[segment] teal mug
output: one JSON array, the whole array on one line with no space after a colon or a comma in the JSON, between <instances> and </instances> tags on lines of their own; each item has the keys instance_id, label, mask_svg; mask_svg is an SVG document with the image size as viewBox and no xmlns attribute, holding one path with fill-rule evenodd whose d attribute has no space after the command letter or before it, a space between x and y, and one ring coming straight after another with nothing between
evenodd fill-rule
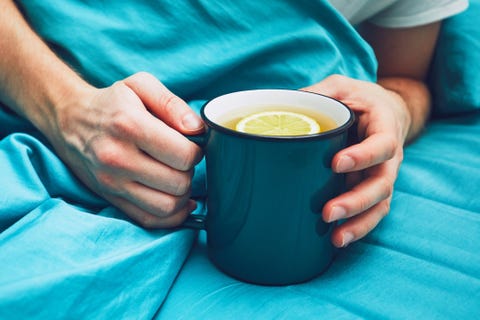
<instances>
[{"instance_id":1,"label":"teal mug","mask_svg":"<svg viewBox=\"0 0 480 320\"><path fill-rule=\"evenodd\" d=\"M330 238L333 225L325 223L321 216L322 208L327 201L344 191L344 175L332 172L331 161L335 153L346 147L348 131L354 121L354 114L346 105L334 99L318 94L304 91L280 89L262 89L233 92L210 100L201 108L201 116L206 125L205 134L188 138L203 147L206 159L207 216L191 216L184 226L205 229L207 234L208 257L223 272L243 281L266 285L284 285L304 282L317 276L327 268L333 259L334 251ZM228 123L264 108L271 109L280 109L325 117L332 122L334 127L324 132L298 136L265 136L239 132L230 127Z\"/></svg>"}]
</instances>

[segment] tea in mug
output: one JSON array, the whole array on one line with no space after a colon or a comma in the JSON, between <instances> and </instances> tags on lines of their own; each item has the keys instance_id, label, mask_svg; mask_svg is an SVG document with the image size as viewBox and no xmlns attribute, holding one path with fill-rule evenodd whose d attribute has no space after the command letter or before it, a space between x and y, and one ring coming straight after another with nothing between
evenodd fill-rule
<instances>
[{"instance_id":1,"label":"tea in mug","mask_svg":"<svg viewBox=\"0 0 480 320\"><path fill-rule=\"evenodd\" d=\"M318 111L307 110L296 107L280 106L270 106L266 107L248 108L248 110L243 110L242 115L231 115L230 119L226 120L220 119L219 124L232 130L252 134L268 136L296 136L316 134L334 129L337 125L334 120Z\"/></svg>"}]
</instances>

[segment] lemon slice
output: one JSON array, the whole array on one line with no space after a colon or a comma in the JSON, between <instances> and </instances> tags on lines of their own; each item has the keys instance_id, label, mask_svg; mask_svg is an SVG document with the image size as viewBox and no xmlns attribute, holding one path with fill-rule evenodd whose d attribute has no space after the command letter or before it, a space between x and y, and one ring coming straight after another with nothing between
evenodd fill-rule
<instances>
[{"instance_id":1,"label":"lemon slice","mask_svg":"<svg viewBox=\"0 0 480 320\"><path fill-rule=\"evenodd\" d=\"M237 123L236 128L237 131L251 134L275 136L293 136L314 134L320 132L320 127L316 120L303 114L286 111L266 111L252 114L242 119Z\"/></svg>"}]
</instances>

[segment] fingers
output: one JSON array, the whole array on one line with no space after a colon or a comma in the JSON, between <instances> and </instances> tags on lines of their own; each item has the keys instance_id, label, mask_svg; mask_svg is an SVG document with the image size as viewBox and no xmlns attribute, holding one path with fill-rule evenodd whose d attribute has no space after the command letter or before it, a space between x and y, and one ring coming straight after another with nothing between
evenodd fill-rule
<instances>
[{"instance_id":1,"label":"fingers","mask_svg":"<svg viewBox=\"0 0 480 320\"><path fill-rule=\"evenodd\" d=\"M157 217L164 219L168 218L177 214L180 212L184 212L189 213L185 210L189 209L186 204L190 201L190 190L185 194L181 196L176 196L158 191L158 190L150 188L144 185L130 181L123 191L119 195L121 199L129 200L129 203Z\"/></svg>"},{"instance_id":2,"label":"fingers","mask_svg":"<svg viewBox=\"0 0 480 320\"><path fill-rule=\"evenodd\" d=\"M196 208L195 202L190 199L191 191L191 181L193 174L193 170L186 172L182 172L174 170L166 166L155 164L156 170L151 172L149 176L146 171L136 175L132 173L139 169L133 167L131 171L125 170L118 172L110 168L105 172L101 174L97 174L97 179L99 186L100 194L114 205L118 207L142 226L151 228L158 227L170 227L175 226L182 222L187 215Z\"/></svg>"},{"instance_id":3,"label":"fingers","mask_svg":"<svg viewBox=\"0 0 480 320\"><path fill-rule=\"evenodd\" d=\"M161 120L160 121L152 115L147 115L138 120L142 123L134 127L138 137L136 141L137 146L157 160L179 170L190 170L202 157L201 149L196 145L189 141L180 133L189 134L198 134L204 130L204 126L202 121L199 117L184 101L172 93L157 79L153 76L147 73L138 73L124 80L124 83L132 89L153 114Z\"/></svg>"},{"instance_id":4,"label":"fingers","mask_svg":"<svg viewBox=\"0 0 480 320\"><path fill-rule=\"evenodd\" d=\"M98 182L103 186L114 191L118 189L123 190L129 186L124 183L127 181L133 181L174 196L181 196L189 191L193 174L193 168L186 171L177 170L154 159L130 145L119 144L119 151L111 152L105 148L98 152L98 161L96 173ZM124 152L127 156L122 158L119 152Z\"/></svg>"},{"instance_id":5,"label":"fingers","mask_svg":"<svg viewBox=\"0 0 480 320\"><path fill-rule=\"evenodd\" d=\"M332 169L336 172L350 172L362 170L384 162L394 157L398 149L397 140L386 134L375 134L368 137L360 143L347 148L341 151L335 155L332 161Z\"/></svg>"},{"instance_id":6,"label":"fingers","mask_svg":"<svg viewBox=\"0 0 480 320\"><path fill-rule=\"evenodd\" d=\"M156 78L152 75L145 72L141 72L125 79L123 82L135 92L151 112L160 118L169 126L185 134L197 134L202 132L204 128L202 120L185 102L170 91Z\"/></svg>"},{"instance_id":7,"label":"fingers","mask_svg":"<svg viewBox=\"0 0 480 320\"><path fill-rule=\"evenodd\" d=\"M333 244L337 247L345 247L354 241L356 241L362 238L375 228L382 219L388 214L390 206L391 199L390 197L378 203L366 211L349 219L338 227L336 227L332 233L331 239Z\"/></svg>"},{"instance_id":8,"label":"fingers","mask_svg":"<svg viewBox=\"0 0 480 320\"><path fill-rule=\"evenodd\" d=\"M364 171L364 178L360 181L357 172L347 175L347 180L359 181L354 187L345 193L327 202L324 207L322 212L323 218L326 222L331 222L345 219L349 220L334 229L332 236L332 241L336 247L343 247L363 237L375 227L384 216L388 213L394 185L400 161L398 156L388 160L388 161Z\"/></svg>"},{"instance_id":9,"label":"fingers","mask_svg":"<svg viewBox=\"0 0 480 320\"><path fill-rule=\"evenodd\" d=\"M156 160L169 166L175 169L185 171L189 170L200 161L203 155L200 147L189 140L177 131L150 115L146 115L140 122L136 129L138 138L134 141L138 148L149 155Z\"/></svg>"},{"instance_id":10,"label":"fingers","mask_svg":"<svg viewBox=\"0 0 480 320\"><path fill-rule=\"evenodd\" d=\"M179 171L156 161L147 155L129 146L124 146L123 150L129 156L125 158L118 157L107 162L103 159L96 173L97 189L102 196L123 211L142 226L151 228L158 227L171 227L179 224L195 207L190 199L191 181L193 174L193 170L185 171Z\"/></svg>"},{"instance_id":11,"label":"fingers","mask_svg":"<svg viewBox=\"0 0 480 320\"><path fill-rule=\"evenodd\" d=\"M338 173L346 173L347 191L326 203L322 211L323 219L328 222L346 219L344 223L335 228L332 235L332 241L335 246L341 247L361 238L371 231L388 212L394 185L403 156L403 143L410 124L409 112L405 102L401 96L385 89L377 84L354 79L340 75L333 75L315 84L303 89L326 95L339 100L346 104L355 112L357 123L357 136L360 142L342 150L335 155L332 161L332 170Z\"/></svg>"},{"instance_id":12,"label":"fingers","mask_svg":"<svg viewBox=\"0 0 480 320\"><path fill-rule=\"evenodd\" d=\"M151 157L129 141L107 139L93 142L91 146L96 156L96 163L94 173L96 183L94 189L105 198L118 207L143 226L152 227L158 227L171 226L194 209L189 201L194 162L183 162L189 169L184 171L176 169Z\"/></svg>"},{"instance_id":13,"label":"fingers","mask_svg":"<svg viewBox=\"0 0 480 320\"><path fill-rule=\"evenodd\" d=\"M194 113L184 102L172 94L157 80L153 76L146 74L137 74L122 82L116 83L109 91L108 100L101 102L111 109L115 106L118 110L104 120L103 126L106 131L120 141L125 141L127 146L130 142L157 161L165 164L175 169L185 171L190 170L202 157L201 149L187 139L173 126L180 127L181 121L174 120L182 115ZM109 143L105 143L98 151L104 154L107 158L124 157L125 153ZM154 105L158 109L164 109L164 113L157 117L149 112L146 112L145 107L147 103ZM173 106L165 107L154 103L155 99L157 103L162 103L161 99L168 97L172 97L169 103L175 100L179 108ZM150 91L158 89L161 93L151 93ZM171 121L170 125L164 121ZM203 130L203 123L201 123L201 130ZM171 108L167 113L166 108Z\"/></svg>"},{"instance_id":14,"label":"fingers","mask_svg":"<svg viewBox=\"0 0 480 320\"><path fill-rule=\"evenodd\" d=\"M147 227L167 227L177 225L196 207L195 202L189 199L194 166L202 159L202 150L195 144L186 139L182 134L198 133L203 130L203 123L184 101L174 95L154 77L146 73L139 73L100 91L93 101L89 115L94 113L98 116L89 118L88 126L83 132L88 133L80 140L84 143L72 157L80 177L89 186L140 224Z\"/></svg>"},{"instance_id":15,"label":"fingers","mask_svg":"<svg viewBox=\"0 0 480 320\"><path fill-rule=\"evenodd\" d=\"M190 199L187 201L185 205L174 212L167 213L158 211L153 214L149 211L147 211L142 208L123 198L110 196L106 198L109 202L118 207L137 223L143 227L148 228L169 228L176 227L182 223L187 218L190 213L196 209L197 205L195 201Z\"/></svg>"},{"instance_id":16,"label":"fingers","mask_svg":"<svg viewBox=\"0 0 480 320\"><path fill-rule=\"evenodd\" d=\"M323 212L324 220L330 222L351 217L367 210L376 204L391 196L392 193L394 177L388 178L380 173L375 173L375 175L370 176L362 181L352 189L329 201L324 207Z\"/></svg>"}]
</instances>

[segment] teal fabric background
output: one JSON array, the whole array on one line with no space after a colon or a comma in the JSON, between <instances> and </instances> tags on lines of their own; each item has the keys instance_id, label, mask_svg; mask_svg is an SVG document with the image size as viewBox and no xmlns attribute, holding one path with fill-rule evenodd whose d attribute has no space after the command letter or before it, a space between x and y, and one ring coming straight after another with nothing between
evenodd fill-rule
<instances>
[{"instance_id":1,"label":"teal fabric background","mask_svg":"<svg viewBox=\"0 0 480 320\"><path fill-rule=\"evenodd\" d=\"M151 72L177 94L188 101L207 99L233 90L260 88L298 88L312 84L333 73L338 73L361 79L374 79L376 64L371 50L343 19L321 0L269 1L264 3L256 1L234 1L230 0L218 2L186 0L178 1L76 1L72 0L59 2L36 0L18 1L32 25L66 61L95 85L105 86L139 71Z\"/></svg>"},{"instance_id":2,"label":"teal fabric background","mask_svg":"<svg viewBox=\"0 0 480 320\"><path fill-rule=\"evenodd\" d=\"M453 115L480 110L480 25L479 21L480 15L480 0L470 0L468 9L462 13L446 20L443 24L437 46L435 58L433 62L429 81L432 89L434 101L433 116L446 116Z\"/></svg>"},{"instance_id":3,"label":"teal fabric background","mask_svg":"<svg viewBox=\"0 0 480 320\"><path fill-rule=\"evenodd\" d=\"M189 251L195 234L192 230L172 231L164 230L148 231L134 225L120 212L93 194L80 184L63 163L42 143L30 135L14 133L0 141L0 169L2 173L0 203L0 319L57 319L64 318L79 319L89 315L105 319L114 314L118 318L151 318L162 301Z\"/></svg>"}]
</instances>

